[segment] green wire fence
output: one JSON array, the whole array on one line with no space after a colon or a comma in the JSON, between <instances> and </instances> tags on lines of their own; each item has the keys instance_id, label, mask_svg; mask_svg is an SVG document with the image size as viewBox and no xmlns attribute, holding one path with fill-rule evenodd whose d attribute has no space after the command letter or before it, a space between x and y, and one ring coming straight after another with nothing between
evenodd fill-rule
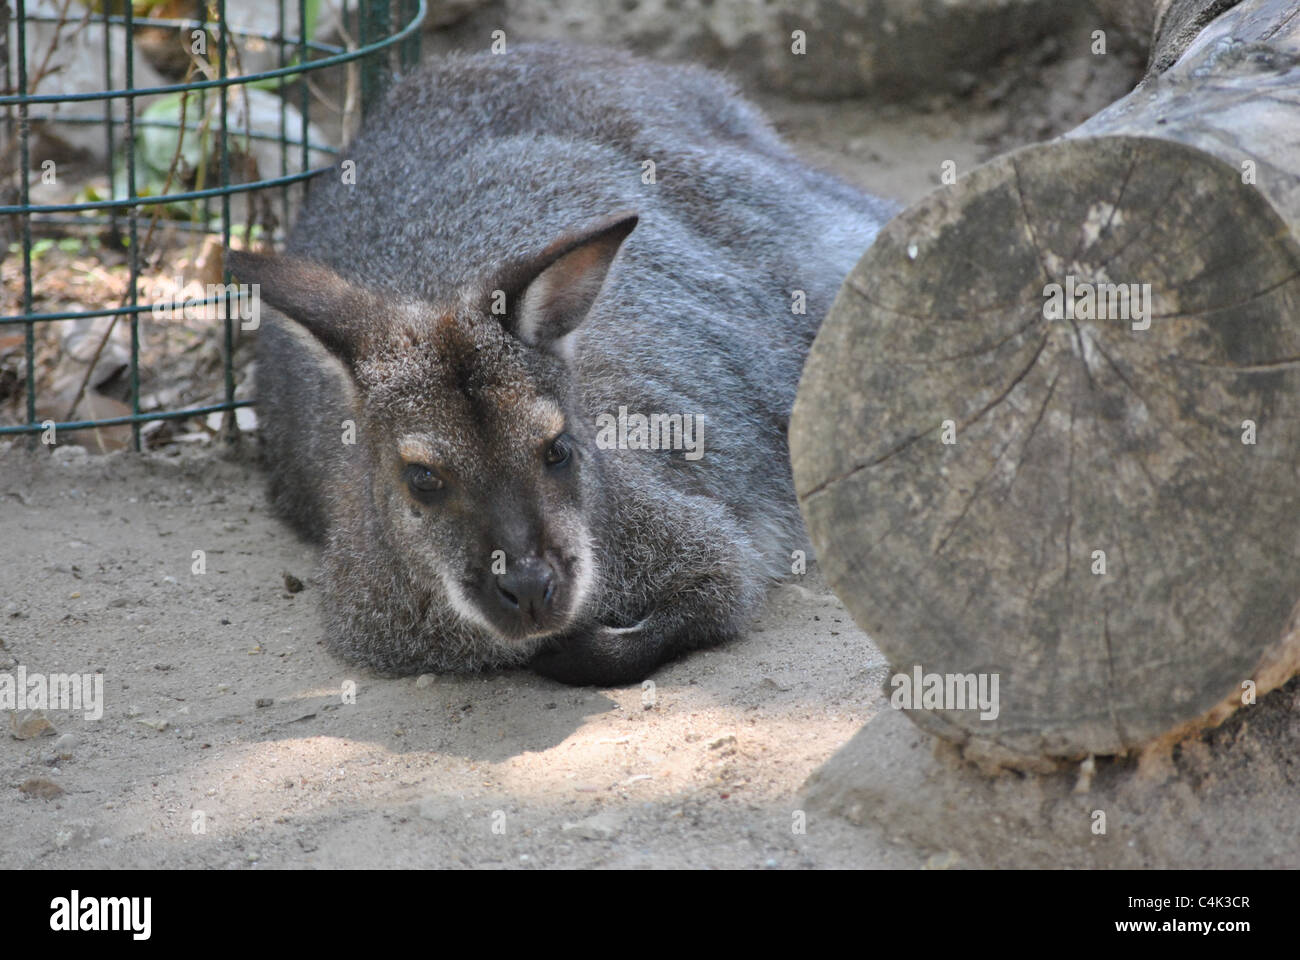
<instances>
[{"instance_id":1,"label":"green wire fence","mask_svg":"<svg viewBox=\"0 0 1300 960\"><path fill-rule=\"evenodd\" d=\"M251 239L253 195L271 196L280 209L279 225L289 223L292 203L306 194L310 178L332 167L311 165L312 155L336 155L337 147L312 140L312 91L308 76L358 61L360 114L376 104L391 79L415 65L427 0L365 0L339 3L338 21L353 38L345 44L324 43L311 38L322 0L270 0L279 22L274 32L227 27L227 0L180 1L166 7L194 10L190 18L135 16L136 6L159 7L136 0L79 0L80 10L65 0L56 13L28 13L26 1L0 0L0 41L3 45L5 149L6 178L17 181L17 203L0 204L22 262L21 311L0 315L0 336L16 327L24 332L25 422L0 424L0 436L57 432L130 424L132 448L141 450L141 424L223 412L223 433L235 437L234 410L253 401L236 400L234 358L236 312L229 272L223 269L220 292L188 306L219 307L223 325L224 400L216 403L172 409L140 409L140 316L156 305L141 301L141 233L150 238L161 213L183 203L198 211L188 222L169 220L170 228L219 236L224 250L235 231L230 204L237 194L250 198L244 239ZM100 419L37 419L36 325L100 318L129 323L130 414ZM129 277L124 303L87 305L87 309L39 312L34 309L33 234L60 227L96 227L125 248ZM110 198L45 204L32 204L31 140L33 123L101 126L106 147ZM30 89L33 51L29 49L29 27L36 23L54 24L56 33L98 24L103 33L104 89L96 92L37 93ZM136 34L143 29L176 30L191 48L215 49L215 56L192 58L214 76L192 82L136 87ZM150 129L176 130L177 147L162 191L142 193L137 166L137 136ZM232 125L229 89L275 90L280 103L279 132L251 131L251 111L245 99L245 130ZM232 144L267 141L279 144L279 175L237 183L231 174ZM170 190L179 156L196 143L211 143L217 185ZM277 67L244 74L240 68L239 45L252 42L275 49ZM137 99L162 95L178 97L179 117L137 116ZM120 40L126 84L114 88L114 39ZM102 112L59 115L56 106L68 104L102 105ZM299 136L291 136L287 117L292 100L300 116ZM106 332L90 363L89 377L109 336ZM215 129L207 99L216 90ZM86 389L84 381L72 409Z\"/></svg>"}]
</instances>

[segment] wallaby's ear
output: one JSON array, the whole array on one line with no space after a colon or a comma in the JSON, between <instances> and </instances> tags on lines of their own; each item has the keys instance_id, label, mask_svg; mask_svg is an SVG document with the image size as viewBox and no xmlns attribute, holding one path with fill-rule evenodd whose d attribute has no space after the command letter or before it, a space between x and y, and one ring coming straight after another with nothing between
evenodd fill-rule
<instances>
[{"instance_id":1,"label":"wallaby's ear","mask_svg":"<svg viewBox=\"0 0 1300 960\"><path fill-rule=\"evenodd\" d=\"M272 306L313 334L319 342L351 368L361 352L366 318L372 307L370 294L348 282L328 268L311 262L278 256L260 255L231 250L226 253L226 262L237 283L258 284L257 293L263 302Z\"/></svg>"},{"instance_id":2,"label":"wallaby's ear","mask_svg":"<svg viewBox=\"0 0 1300 960\"><path fill-rule=\"evenodd\" d=\"M508 307L507 329L522 341L532 346L549 349L583 322L601 290L609 269L623 242L638 223L636 213L625 212L608 217L584 229L564 234L534 257L508 267L500 287L506 292Z\"/></svg>"}]
</instances>

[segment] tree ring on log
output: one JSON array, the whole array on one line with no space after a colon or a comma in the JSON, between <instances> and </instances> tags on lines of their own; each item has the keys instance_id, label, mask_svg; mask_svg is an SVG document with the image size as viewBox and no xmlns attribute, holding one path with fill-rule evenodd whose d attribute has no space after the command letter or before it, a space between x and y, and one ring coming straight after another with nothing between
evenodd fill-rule
<instances>
[{"instance_id":1,"label":"tree ring on log","mask_svg":"<svg viewBox=\"0 0 1300 960\"><path fill-rule=\"evenodd\" d=\"M1090 137L1033 146L997 158L911 208L887 225L845 282L811 349L791 420L791 453L801 509L827 581L900 674L998 675L998 716L989 720L977 709L913 709L908 714L922 728L956 742L976 745L1014 765L1128 752L1214 712L1272 655L1300 592L1298 480L1300 465L1300 245L1268 202L1230 164L1177 142L1135 137ZM1125 315L1118 290L1131 294Z\"/></svg>"}]
</instances>

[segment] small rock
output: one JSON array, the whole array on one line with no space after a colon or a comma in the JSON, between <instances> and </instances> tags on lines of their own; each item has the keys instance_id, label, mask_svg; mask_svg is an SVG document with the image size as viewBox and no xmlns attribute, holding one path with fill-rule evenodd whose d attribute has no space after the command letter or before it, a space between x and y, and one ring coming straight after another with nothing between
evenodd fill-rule
<instances>
[{"instance_id":1,"label":"small rock","mask_svg":"<svg viewBox=\"0 0 1300 960\"><path fill-rule=\"evenodd\" d=\"M14 739L23 740L32 739L39 736L56 736L57 731L42 710L28 710L19 712L10 713L10 724L11 734Z\"/></svg>"},{"instance_id":2,"label":"small rock","mask_svg":"<svg viewBox=\"0 0 1300 960\"><path fill-rule=\"evenodd\" d=\"M299 578L288 572L284 571L282 575L284 586L286 591L291 594L295 594L301 592L304 588L304 583Z\"/></svg>"},{"instance_id":3,"label":"small rock","mask_svg":"<svg viewBox=\"0 0 1300 960\"><path fill-rule=\"evenodd\" d=\"M433 685L437 680L437 675L425 673L419 676L416 681L415 685L417 689L426 689Z\"/></svg>"},{"instance_id":4,"label":"small rock","mask_svg":"<svg viewBox=\"0 0 1300 960\"><path fill-rule=\"evenodd\" d=\"M729 745L734 745L738 742L734 735L728 734L717 738L708 744L709 750L716 750Z\"/></svg>"},{"instance_id":5,"label":"small rock","mask_svg":"<svg viewBox=\"0 0 1300 960\"><path fill-rule=\"evenodd\" d=\"M169 727L169 723L166 719L148 718L138 718L136 722L158 732L163 732Z\"/></svg>"},{"instance_id":6,"label":"small rock","mask_svg":"<svg viewBox=\"0 0 1300 960\"><path fill-rule=\"evenodd\" d=\"M73 751L78 745L78 739L73 733L65 733L58 737L54 745L57 756L62 759L67 759L71 758Z\"/></svg>"},{"instance_id":7,"label":"small rock","mask_svg":"<svg viewBox=\"0 0 1300 960\"><path fill-rule=\"evenodd\" d=\"M263 697L261 698L257 698L255 702L255 707L260 708L271 707L275 702L274 698L270 697Z\"/></svg>"},{"instance_id":8,"label":"small rock","mask_svg":"<svg viewBox=\"0 0 1300 960\"><path fill-rule=\"evenodd\" d=\"M22 783L18 788L21 793L48 801L56 798L64 794L63 788L53 781L42 778L30 778Z\"/></svg>"},{"instance_id":9,"label":"small rock","mask_svg":"<svg viewBox=\"0 0 1300 960\"><path fill-rule=\"evenodd\" d=\"M611 811L603 811L575 823L565 822L562 827L563 831L572 832L583 839L594 840L606 840L613 839L618 833L621 827L621 823L618 817Z\"/></svg>"},{"instance_id":10,"label":"small rock","mask_svg":"<svg viewBox=\"0 0 1300 960\"><path fill-rule=\"evenodd\" d=\"M85 460L88 456L88 452L85 447L74 444L57 444L51 453L51 457L55 462L62 463Z\"/></svg>"}]
</instances>

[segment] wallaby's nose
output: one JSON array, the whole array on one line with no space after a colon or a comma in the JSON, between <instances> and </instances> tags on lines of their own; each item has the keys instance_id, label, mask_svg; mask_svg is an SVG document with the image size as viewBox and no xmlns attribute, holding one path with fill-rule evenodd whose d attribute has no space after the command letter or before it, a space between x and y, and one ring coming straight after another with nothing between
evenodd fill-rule
<instances>
[{"instance_id":1,"label":"wallaby's nose","mask_svg":"<svg viewBox=\"0 0 1300 960\"><path fill-rule=\"evenodd\" d=\"M538 624L550 606L555 588L554 572L550 564L541 558L528 557L510 562L506 573L497 577L497 591L503 605L512 612L516 611Z\"/></svg>"}]
</instances>

